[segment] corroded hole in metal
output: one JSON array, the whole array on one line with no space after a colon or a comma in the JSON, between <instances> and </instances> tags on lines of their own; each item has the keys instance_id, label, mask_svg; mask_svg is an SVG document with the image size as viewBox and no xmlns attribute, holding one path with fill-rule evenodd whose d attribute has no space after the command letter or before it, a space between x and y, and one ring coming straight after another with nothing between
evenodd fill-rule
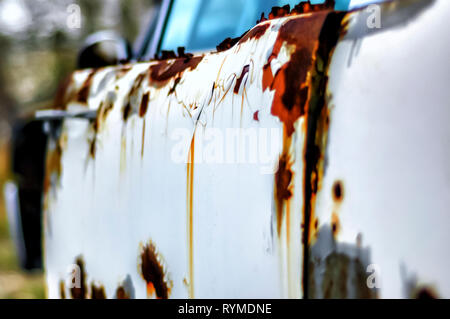
<instances>
[{"instance_id":1,"label":"corroded hole in metal","mask_svg":"<svg viewBox=\"0 0 450 319\"><path fill-rule=\"evenodd\" d=\"M342 181L338 181L335 181L332 188L332 194L333 198L336 202L340 202L343 200L344 194L344 189Z\"/></svg>"},{"instance_id":2,"label":"corroded hole in metal","mask_svg":"<svg viewBox=\"0 0 450 319\"><path fill-rule=\"evenodd\" d=\"M161 259L156 251L155 245L151 242L144 246L141 255L141 272L144 279L147 283L147 292L149 296L155 293L157 298L163 299L167 299L169 295L170 291L171 283L166 280L166 274L164 268L161 263Z\"/></svg>"}]
</instances>

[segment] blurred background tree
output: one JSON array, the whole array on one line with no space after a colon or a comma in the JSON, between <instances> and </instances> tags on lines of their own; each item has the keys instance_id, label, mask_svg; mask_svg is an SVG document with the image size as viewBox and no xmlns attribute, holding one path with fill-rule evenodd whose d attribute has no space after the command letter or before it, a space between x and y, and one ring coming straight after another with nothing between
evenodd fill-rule
<instances>
[{"instance_id":1,"label":"blurred background tree","mask_svg":"<svg viewBox=\"0 0 450 319\"><path fill-rule=\"evenodd\" d=\"M2 190L4 181L11 177L9 171L9 142L12 124L15 118L51 104L57 88L61 80L74 70L78 51L86 37L91 33L102 30L113 30L124 36L132 43L145 28L152 16L153 4L159 0L0 0L0 190L0 298L45 298L43 279L42 273L22 273L19 269L14 249L8 234ZM81 28L69 28L67 21L70 14L68 7L75 3L81 8Z\"/></svg>"}]
</instances>

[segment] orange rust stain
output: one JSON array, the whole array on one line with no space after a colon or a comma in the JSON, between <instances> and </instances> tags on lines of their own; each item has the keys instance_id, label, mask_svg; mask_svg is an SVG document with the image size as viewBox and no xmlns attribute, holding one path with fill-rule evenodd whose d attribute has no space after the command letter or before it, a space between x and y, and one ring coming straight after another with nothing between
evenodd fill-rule
<instances>
[{"instance_id":1,"label":"orange rust stain","mask_svg":"<svg viewBox=\"0 0 450 319\"><path fill-rule=\"evenodd\" d=\"M167 299L170 292L170 286L172 285L165 280L165 271L163 267L160 263L160 259L156 251L155 245L151 242L144 247L141 256L141 272L144 279L147 283L147 288L151 285L154 289L157 298L162 299Z\"/></svg>"},{"instance_id":2,"label":"orange rust stain","mask_svg":"<svg viewBox=\"0 0 450 319\"><path fill-rule=\"evenodd\" d=\"M141 102L137 105L133 105L134 101L134 100L138 98L139 91L142 87L143 82L147 76L147 71L146 71L139 74L134 81L134 82L131 88L125 101L125 104L123 110L123 120L126 122L131 115L137 113L141 113L142 104L144 99L145 94L142 98Z\"/></svg>"},{"instance_id":3,"label":"orange rust stain","mask_svg":"<svg viewBox=\"0 0 450 319\"><path fill-rule=\"evenodd\" d=\"M96 286L93 282L91 285L91 299L106 299L106 294L103 286L102 285L98 286Z\"/></svg>"},{"instance_id":4,"label":"orange rust stain","mask_svg":"<svg viewBox=\"0 0 450 319\"><path fill-rule=\"evenodd\" d=\"M332 214L331 221L331 225L333 236L336 237L340 230L341 226L340 227L340 222L338 216L334 211Z\"/></svg>"},{"instance_id":5,"label":"orange rust stain","mask_svg":"<svg viewBox=\"0 0 450 319\"><path fill-rule=\"evenodd\" d=\"M143 123L142 132L142 136L141 153L141 158L143 158L144 154L145 137L146 120L144 118Z\"/></svg>"},{"instance_id":6,"label":"orange rust stain","mask_svg":"<svg viewBox=\"0 0 450 319\"><path fill-rule=\"evenodd\" d=\"M194 174L194 165L195 155L194 151L195 141L195 131L192 139L188 156L187 169L187 224L188 258L189 294L189 298L194 298L194 277L193 244L193 190L194 182L193 184Z\"/></svg>"},{"instance_id":7,"label":"orange rust stain","mask_svg":"<svg viewBox=\"0 0 450 319\"><path fill-rule=\"evenodd\" d=\"M155 291L156 293L154 285L150 282L147 285L147 296L151 296L155 295Z\"/></svg>"},{"instance_id":8,"label":"orange rust stain","mask_svg":"<svg viewBox=\"0 0 450 319\"><path fill-rule=\"evenodd\" d=\"M306 114L311 91L310 74L315 65L316 53L320 33L325 20L329 12L323 11L313 15L292 19L287 21L281 26L271 54L266 64L263 68L263 78L262 82L263 90L269 88L275 91L271 112L275 116L279 117L286 127L289 137L294 131L294 124L299 117ZM277 58L284 43L295 47L294 51L291 55L290 60L280 68L274 76L270 65L272 60Z\"/></svg>"}]
</instances>

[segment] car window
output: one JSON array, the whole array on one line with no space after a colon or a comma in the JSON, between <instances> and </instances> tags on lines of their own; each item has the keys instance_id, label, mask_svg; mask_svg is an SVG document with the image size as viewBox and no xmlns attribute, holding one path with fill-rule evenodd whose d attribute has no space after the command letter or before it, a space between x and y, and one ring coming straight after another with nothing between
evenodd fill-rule
<instances>
[{"instance_id":1,"label":"car window","mask_svg":"<svg viewBox=\"0 0 450 319\"><path fill-rule=\"evenodd\" d=\"M237 37L243 34L247 30L254 26L256 22L260 17L262 12L267 16L273 6L281 6L288 4L292 7L302 1L296 0L174 0L170 11L165 30L163 32L159 51L164 50L172 50L176 51L177 47L182 46L189 52L203 51L214 48L227 37ZM345 10L349 8L350 0L336 0L336 9ZM324 1L316 0L311 3L319 3ZM369 2L369 0L357 0L361 2Z\"/></svg>"},{"instance_id":2,"label":"car window","mask_svg":"<svg viewBox=\"0 0 450 319\"><path fill-rule=\"evenodd\" d=\"M223 40L228 37L237 37L253 26L260 17L261 13L265 11L266 17L273 6L281 6L289 3L292 7L300 1L296 0L214 0L175 0L164 32L161 44L161 50L176 50L177 47L183 46L190 52L200 51L214 48Z\"/></svg>"}]
</instances>

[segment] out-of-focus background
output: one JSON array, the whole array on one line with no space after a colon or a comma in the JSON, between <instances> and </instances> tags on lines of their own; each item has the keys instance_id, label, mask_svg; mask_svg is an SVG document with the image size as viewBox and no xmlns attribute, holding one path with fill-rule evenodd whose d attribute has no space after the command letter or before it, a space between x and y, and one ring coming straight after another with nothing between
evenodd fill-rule
<instances>
[{"instance_id":1,"label":"out-of-focus background","mask_svg":"<svg viewBox=\"0 0 450 319\"><path fill-rule=\"evenodd\" d=\"M75 69L77 54L84 40L88 35L101 30L114 30L133 43L145 28L152 16L152 9L157 0L0 0L0 191L0 298L45 298L45 293L43 272L25 272L20 269L14 246L10 238L3 195L3 186L6 180L13 178L10 169L10 141L13 124L16 118L30 113L37 109L51 104L59 82ZM79 27L70 22L74 9L73 3L79 6L81 19Z\"/></svg>"}]
</instances>

